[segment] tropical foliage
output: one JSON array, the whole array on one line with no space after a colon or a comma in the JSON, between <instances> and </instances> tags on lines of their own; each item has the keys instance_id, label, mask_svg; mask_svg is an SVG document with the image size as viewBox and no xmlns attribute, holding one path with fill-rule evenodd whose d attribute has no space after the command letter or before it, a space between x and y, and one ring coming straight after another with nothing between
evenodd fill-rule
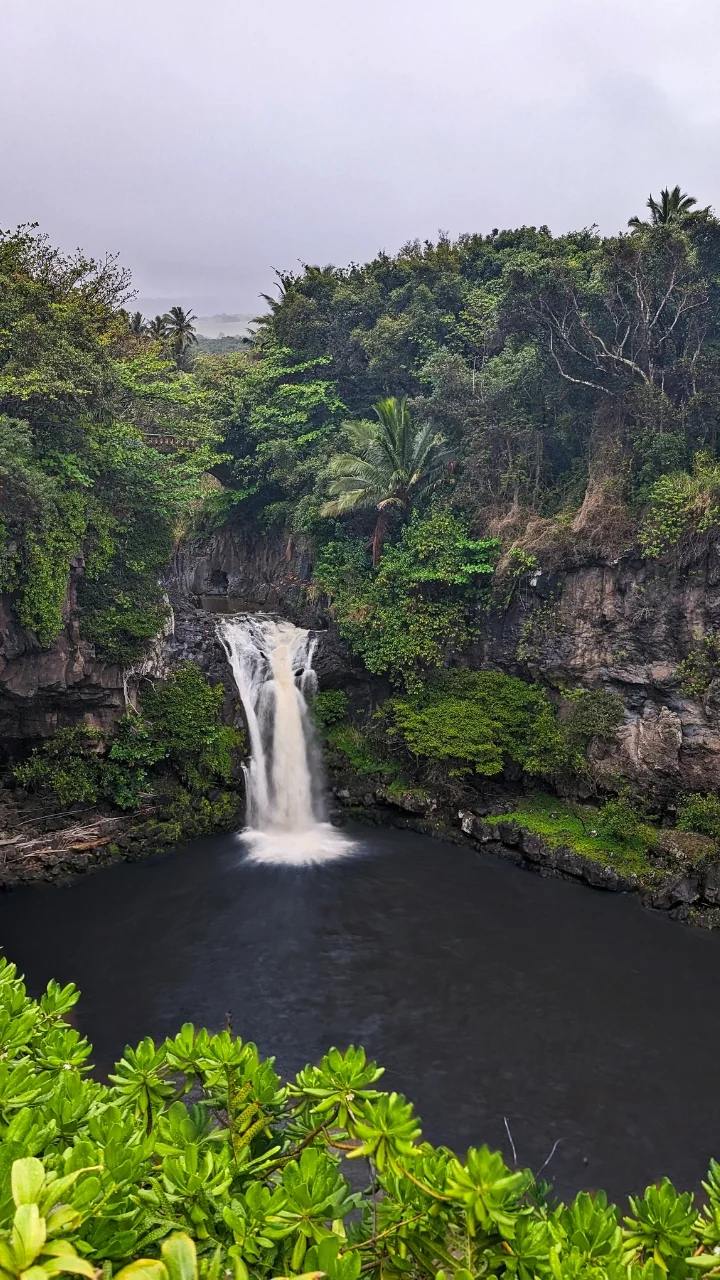
<instances>
[{"instance_id":1,"label":"tropical foliage","mask_svg":"<svg viewBox=\"0 0 720 1280\"><path fill-rule=\"evenodd\" d=\"M111 737L84 725L60 729L53 738L33 750L28 760L14 768L15 779L24 786L53 794L60 805L108 799L120 809L132 810L154 795L170 777L197 797L218 784L230 782L232 774L232 751L242 745L242 734L222 722L221 707L224 695L223 685L209 686L198 667L189 662L177 670L161 688L146 682L137 708L118 720Z\"/></svg>"},{"instance_id":2,"label":"tropical foliage","mask_svg":"<svg viewBox=\"0 0 720 1280\"><path fill-rule=\"evenodd\" d=\"M384 253L363 266L306 268L300 273L280 275L281 292L258 327L257 352L281 346L298 362L323 359L351 418L366 421L374 404L390 395L404 398L416 424L443 435L455 463L453 500L472 523L504 508L553 517L579 508L586 490L602 476L617 477L627 504L641 506L649 486L663 475L687 470L694 454L705 449L714 459L717 443L713 406L720 371L718 269L720 265L720 226L709 209L697 209L695 200L676 187L649 201L651 217L621 236L602 237L593 230L553 237L545 226L407 244L394 258Z\"/></svg>"},{"instance_id":3,"label":"tropical foliage","mask_svg":"<svg viewBox=\"0 0 720 1280\"><path fill-rule=\"evenodd\" d=\"M196 385L140 333L137 315L130 324L122 306L130 290L127 275L112 258L98 263L81 256L64 257L30 227L0 238L0 590L13 593L18 621L35 632L42 647L50 644L71 612L77 590L82 629L104 657L129 662L161 628L168 611L158 579L168 561L183 514L202 497L204 473L217 461L216 434ZM156 448L153 439L170 434L177 444L171 456Z\"/></svg>"},{"instance_id":4,"label":"tropical foliage","mask_svg":"<svg viewBox=\"0 0 720 1280\"><path fill-rule=\"evenodd\" d=\"M452 773L458 775L472 771L485 776L499 775L507 764L515 764L528 774L550 775L569 765L567 744L555 713L543 689L499 672L456 670L447 672L428 683L414 696L393 698L389 704L390 716L412 754L434 761L448 761Z\"/></svg>"},{"instance_id":5,"label":"tropical foliage","mask_svg":"<svg viewBox=\"0 0 720 1280\"><path fill-rule=\"evenodd\" d=\"M45 1280L57 1274L118 1276L125 1280L218 1280L222 1277L326 1276L330 1280L359 1280L360 1276L454 1277L461 1280L487 1275L528 1280L659 1280L715 1273L720 1242L720 1167L712 1161L700 1204L664 1179L630 1200L626 1213L609 1203L603 1192L582 1192L569 1204L556 1201L549 1186L486 1147L470 1148L463 1158L423 1140L420 1121L406 1098L377 1088L383 1071L358 1048L334 1049L285 1084L255 1046L226 1030L213 1034L185 1023L177 1035L158 1045L148 1038L126 1051L105 1085L89 1077L91 1047L70 1023L78 991L51 982L39 1002L31 999L12 964L0 963L0 1022L4 1057L0 1077L0 1269L9 1280ZM343 1156L363 1166L355 1191L344 1175Z\"/></svg>"},{"instance_id":6,"label":"tropical foliage","mask_svg":"<svg viewBox=\"0 0 720 1280\"><path fill-rule=\"evenodd\" d=\"M372 540L373 567L377 567L382 553L384 538L392 513L407 517L417 496L432 487L440 478L443 458L440 449L444 438L433 429L432 423L414 428L406 398L388 397L374 405L377 423L362 421L346 425L345 435L354 452L333 454L328 467L328 492L330 498L321 509L321 515L339 515L359 506L375 506L377 513Z\"/></svg>"},{"instance_id":7,"label":"tropical foliage","mask_svg":"<svg viewBox=\"0 0 720 1280\"><path fill-rule=\"evenodd\" d=\"M398 541L387 549L379 565L374 568L363 541L332 541L324 547L315 572L315 584L326 594L342 635L346 637L372 673L388 672L396 683L416 683L423 673L439 666L449 645L461 651L469 642L480 605L484 602L483 585L492 575L498 540L470 538L465 524L443 508L432 508L424 518L416 514L402 530Z\"/></svg>"}]
</instances>

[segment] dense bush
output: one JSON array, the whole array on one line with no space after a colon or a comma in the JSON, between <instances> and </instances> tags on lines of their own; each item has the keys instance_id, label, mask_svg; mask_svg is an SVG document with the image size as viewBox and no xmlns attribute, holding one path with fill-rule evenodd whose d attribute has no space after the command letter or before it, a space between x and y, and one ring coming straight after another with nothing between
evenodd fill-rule
<instances>
[{"instance_id":1,"label":"dense bush","mask_svg":"<svg viewBox=\"0 0 720 1280\"><path fill-rule=\"evenodd\" d=\"M102 749L103 739L99 731L81 725L76 727L59 729L53 738L34 749L29 759L14 769L15 779L24 786L35 790L51 792L62 806L85 801L92 803L96 802L102 789L103 764L98 753Z\"/></svg>"},{"instance_id":2,"label":"dense bush","mask_svg":"<svg viewBox=\"0 0 720 1280\"><path fill-rule=\"evenodd\" d=\"M567 745L553 708L542 688L494 671L451 670L437 677L422 688L404 697L395 697L390 701L389 710L395 725L408 749L414 754L427 759L448 761L452 773L499 774L510 761L530 774L553 774L568 760Z\"/></svg>"},{"instance_id":3,"label":"dense bush","mask_svg":"<svg viewBox=\"0 0 720 1280\"><path fill-rule=\"evenodd\" d=\"M720 840L720 798L713 794L705 794L697 793L684 796L678 808L677 825L679 829L703 834Z\"/></svg>"},{"instance_id":4,"label":"dense bush","mask_svg":"<svg viewBox=\"0 0 720 1280\"><path fill-rule=\"evenodd\" d=\"M321 731L325 731L335 724L342 722L347 718L349 707L347 695L341 690L325 690L316 694L312 704L312 712L314 720Z\"/></svg>"},{"instance_id":5,"label":"dense bush","mask_svg":"<svg viewBox=\"0 0 720 1280\"><path fill-rule=\"evenodd\" d=\"M28 760L15 768L15 777L22 785L53 793L61 805L85 801L93 803L103 796L122 809L136 809L144 795L151 794L159 770L168 769L193 792L230 779L232 750L241 745L241 734L221 721L221 707L224 695L223 685L210 686L196 665L186 662L161 687L148 684L140 699L140 711L132 711L117 722L112 738L107 740L97 731L82 726L59 730L55 737L34 750Z\"/></svg>"},{"instance_id":6,"label":"dense bush","mask_svg":"<svg viewBox=\"0 0 720 1280\"><path fill-rule=\"evenodd\" d=\"M566 738L570 746L585 750L594 739L612 740L624 718L624 705L622 699L617 695L598 690L580 691L571 700L570 709L563 722Z\"/></svg>"},{"instance_id":7,"label":"dense bush","mask_svg":"<svg viewBox=\"0 0 720 1280\"><path fill-rule=\"evenodd\" d=\"M643 809L629 794L623 793L615 798L607 800L600 809L596 823L598 834L619 841L631 841L639 837L644 838L646 843L651 845L656 837L653 829L649 826Z\"/></svg>"},{"instance_id":8,"label":"dense bush","mask_svg":"<svg viewBox=\"0 0 720 1280\"><path fill-rule=\"evenodd\" d=\"M340 1280L454 1276L456 1280L493 1275L510 1280L673 1280L716 1271L720 1237L720 1167L712 1161L702 1209L665 1179L631 1200L624 1216L599 1192L581 1192L568 1206L553 1199L550 1188L526 1169L512 1169L488 1147L469 1148L464 1159L422 1140L421 1124L405 1097L376 1088L382 1072L360 1049L330 1050L317 1066L308 1066L285 1085L254 1045L228 1033L211 1034L186 1023L175 1037L156 1046L150 1038L127 1050L106 1085L88 1076L91 1047L67 1021L78 992L52 982L39 1002L30 999L12 964L0 960L0 1268L6 1280L45 1280L57 1273L110 1277L119 1271L124 1280L242 1280L309 1274ZM341 1171L341 1156L361 1160L368 1173L365 1188L354 1192Z\"/></svg>"},{"instance_id":9,"label":"dense bush","mask_svg":"<svg viewBox=\"0 0 720 1280\"><path fill-rule=\"evenodd\" d=\"M675 546L685 537L709 532L720 523L720 464L705 451L695 454L692 472L675 471L660 477L649 491L647 512L640 530L640 543L645 554L651 558L656 558Z\"/></svg>"},{"instance_id":10,"label":"dense bush","mask_svg":"<svg viewBox=\"0 0 720 1280\"><path fill-rule=\"evenodd\" d=\"M420 674L439 665L448 646L461 650L468 642L472 628L472 616L482 599L482 583L492 576L497 540L469 538L466 526L449 512L435 507L425 518L415 515L404 528L397 543L387 547L378 567L373 569L368 551L362 542L332 542L324 548L314 575L317 585L328 595L339 630L372 673L388 673L396 683L418 684Z\"/></svg>"},{"instance_id":11,"label":"dense bush","mask_svg":"<svg viewBox=\"0 0 720 1280\"><path fill-rule=\"evenodd\" d=\"M341 768L349 766L353 773L360 776L373 774L387 777L395 777L401 771L398 762L389 757L386 744L377 724L372 722L363 726L341 722L332 726L325 735L326 746L338 758L335 763L339 764Z\"/></svg>"},{"instance_id":12,"label":"dense bush","mask_svg":"<svg viewBox=\"0 0 720 1280\"><path fill-rule=\"evenodd\" d=\"M690 696L702 698L707 694L712 684L720 675L720 635L711 632L704 636L679 665L677 673L681 689Z\"/></svg>"}]
</instances>

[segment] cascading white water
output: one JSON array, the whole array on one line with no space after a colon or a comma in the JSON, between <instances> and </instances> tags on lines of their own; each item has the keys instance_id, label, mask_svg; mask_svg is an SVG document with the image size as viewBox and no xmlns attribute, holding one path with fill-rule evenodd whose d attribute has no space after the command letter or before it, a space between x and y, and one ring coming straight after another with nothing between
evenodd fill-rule
<instances>
[{"instance_id":1,"label":"cascading white water","mask_svg":"<svg viewBox=\"0 0 720 1280\"><path fill-rule=\"evenodd\" d=\"M242 836L251 844L254 860L308 862L325 860L348 851L349 842L324 819L322 773L305 697L316 684L311 662L316 644L308 631L295 627L292 623L262 615L238 615L219 619L219 631L244 708L250 737L251 759L245 770L247 797L247 827Z\"/></svg>"}]
</instances>

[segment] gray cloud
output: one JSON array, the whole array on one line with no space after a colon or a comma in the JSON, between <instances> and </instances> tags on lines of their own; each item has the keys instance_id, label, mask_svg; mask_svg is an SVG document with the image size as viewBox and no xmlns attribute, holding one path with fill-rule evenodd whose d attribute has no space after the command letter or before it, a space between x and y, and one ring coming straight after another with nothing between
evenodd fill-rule
<instances>
[{"instance_id":1,"label":"gray cloud","mask_svg":"<svg viewBox=\"0 0 720 1280\"><path fill-rule=\"evenodd\" d=\"M272 284L272 267L365 259L382 247L392 251L409 238L545 221L558 231L595 222L612 231L641 209L649 191L678 180L704 203L720 204L718 145L720 89L716 73L720 9L714 0L445 0L266 0L123 0L4 0L0 17L3 75L0 85L0 226L35 219L63 246L121 250L143 297L174 297L203 311L252 311Z\"/></svg>"}]
</instances>

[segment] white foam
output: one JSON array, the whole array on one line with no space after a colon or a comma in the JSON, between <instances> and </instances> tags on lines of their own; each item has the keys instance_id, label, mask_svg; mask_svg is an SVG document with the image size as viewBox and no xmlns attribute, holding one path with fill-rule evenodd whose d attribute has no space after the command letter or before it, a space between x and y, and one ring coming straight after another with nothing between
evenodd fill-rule
<instances>
[{"instance_id":1,"label":"white foam","mask_svg":"<svg viewBox=\"0 0 720 1280\"><path fill-rule=\"evenodd\" d=\"M346 857L354 848L356 844L329 823L317 823L304 830L270 829L261 830L249 828L241 832L241 840L250 848L246 861L259 864L310 865L324 863Z\"/></svg>"}]
</instances>

